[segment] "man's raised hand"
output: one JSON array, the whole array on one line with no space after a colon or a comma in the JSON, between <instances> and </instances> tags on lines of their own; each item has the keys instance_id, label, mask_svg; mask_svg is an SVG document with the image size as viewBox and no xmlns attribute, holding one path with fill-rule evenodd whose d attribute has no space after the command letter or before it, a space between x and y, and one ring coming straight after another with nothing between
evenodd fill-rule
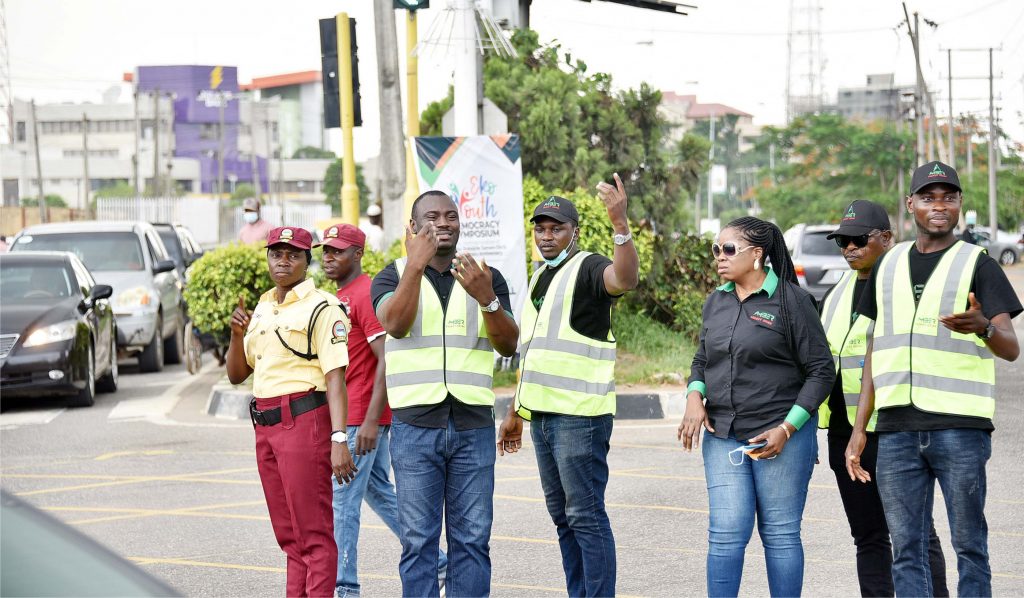
<instances>
[{"instance_id":1,"label":"man's raised hand","mask_svg":"<svg viewBox=\"0 0 1024 598\"><path fill-rule=\"evenodd\" d=\"M617 173L614 174L615 187L603 181L597 184L598 196L605 205L612 223L623 225L627 225L627 198L622 181Z\"/></svg>"},{"instance_id":2,"label":"man's raised hand","mask_svg":"<svg viewBox=\"0 0 1024 598\"><path fill-rule=\"evenodd\" d=\"M437 250L438 244L435 227L433 222L428 222L415 234L410 225L406 225L405 246L410 266L421 268L425 267L435 255Z\"/></svg>"}]
</instances>

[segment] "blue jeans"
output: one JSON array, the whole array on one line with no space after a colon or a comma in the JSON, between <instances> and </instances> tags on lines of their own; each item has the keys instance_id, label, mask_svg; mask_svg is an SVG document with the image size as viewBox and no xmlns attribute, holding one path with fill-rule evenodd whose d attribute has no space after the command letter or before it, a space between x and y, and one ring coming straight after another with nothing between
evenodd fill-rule
<instances>
[{"instance_id":1,"label":"blue jeans","mask_svg":"<svg viewBox=\"0 0 1024 598\"><path fill-rule=\"evenodd\" d=\"M929 567L928 542L936 479L941 486L951 531L952 545L957 555L959 579L957 592L961 596L991 596L991 571L988 558L987 527L984 511L987 486L985 466L991 455L991 436L987 431L970 429L949 429L936 431L879 433L877 482L892 540L894 554L893 575L896 596L931 596L933 591Z\"/></svg>"},{"instance_id":2,"label":"blue jeans","mask_svg":"<svg viewBox=\"0 0 1024 598\"><path fill-rule=\"evenodd\" d=\"M732 438L720 439L705 431L702 449L710 506L709 529L709 549L707 559L707 591L709 596L738 596L746 548L751 537L756 518L759 534L764 547L770 596L800 596L804 571L804 555L801 539L801 522L809 484L817 454L816 414L787 440L781 454L772 459L754 461L744 455L739 466L730 463L730 451L747 443Z\"/></svg>"},{"instance_id":3,"label":"blue jeans","mask_svg":"<svg viewBox=\"0 0 1024 598\"><path fill-rule=\"evenodd\" d=\"M616 583L616 557L614 540L604 501L609 472L607 458L613 425L613 415L590 417L534 413L530 428L547 508L556 527L569 596L614 596Z\"/></svg>"},{"instance_id":4,"label":"blue jeans","mask_svg":"<svg viewBox=\"0 0 1024 598\"><path fill-rule=\"evenodd\" d=\"M450 418L446 428L425 428L393 421L391 435L391 452L395 475L402 555L399 566L403 596L439 596L439 586L437 577L439 544L443 515L447 527L448 565L445 583L447 596L488 596L490 591L491 567L489 544L493 515L494 469L496 451L494 426L458 431Z\"/></svg>"},{"instance_id":5,"label":"blue jeans","mask_svg":"<svg viewBox=\"0 0 1024 598\"><path fill-rule=\"evenodd\" d=\"M357 471L355 479L347 484L339 485L333 476L334 535L338 548L338 560L336 588L339 598L359 595L360 589L357 573L357 550L360 524L361 504L364 499L396 537L400 537L395 489L390 480L389 426L379 426L377 449L367 455L357 456L355 452L355 439L360 426L347 426L348 443ZM439 550L437 576L443 580L447 564L447 558L444 552Z\"/></svg>"}]
</instances>

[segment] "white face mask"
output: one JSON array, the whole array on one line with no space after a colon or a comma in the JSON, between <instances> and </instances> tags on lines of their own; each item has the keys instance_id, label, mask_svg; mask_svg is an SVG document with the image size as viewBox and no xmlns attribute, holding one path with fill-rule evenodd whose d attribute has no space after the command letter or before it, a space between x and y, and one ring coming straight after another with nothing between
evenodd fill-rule
<instances>
[{"instance_id":1,"label":"white face mask","mask_svg":"<svg viewBox=\"0 0 1024 598\"><path fill-rule=\"evenodd\" d=\"M550 268L557 268L568 256L576 241L576 236L574 235L569 245L554 258L550 259L544 258L546 265Z\"/></svg>"},{"instance_id":2,"label":"white face mask","mask_svg":"<svg viewBox=\"0 0 1024 598\"><path fill-rule=\"evenodd\" d=\"M243 218L246 223L252 224L256 222L259 218L259 214L256 212L247 211L243 213Z\"/></svg>"}]
</instances>

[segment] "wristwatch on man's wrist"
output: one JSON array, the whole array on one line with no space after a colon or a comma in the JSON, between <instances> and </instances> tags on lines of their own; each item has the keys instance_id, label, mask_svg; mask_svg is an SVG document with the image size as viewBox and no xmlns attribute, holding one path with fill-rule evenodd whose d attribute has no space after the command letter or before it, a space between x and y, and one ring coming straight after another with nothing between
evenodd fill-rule
<instances>
[{"instance_id":1,"label":"wristwatch on man's wrist","mask_svg":"<svg viewBox=\"0 0 1024 598\"><path fill-rule=\"evenodd\" d=\"M501 307L499 299L496 296L489 304L485 305L481 304L480 307L481 311L491 313L498 311Z\"/></svg>"},{"instance_id":2,"label":"wristwatch on man's wrist","mask_svg":"<svg viewBox=\"0 0 1024 598\"><path fill-rule=\"evenodd\" d=\"M331 434L331 441L335 443L346 443L348 438L346 432L342 431L333 431Z\"/></svg>"},{"instance_id":3,"label":"wristwatch on man's wrist","mask_svg":"<svg viewBox=\"0 0 1024 598\"><path fill-rule=\"evenodd\" d=\"M627 233L623 234L615 234L613 237L613 241L615 245L623 245L631 240L632 240L632 236L631 231L627 231Z\"/></svg>"},{"instance_id":4,"label":"wristwatch on man's wrist","mask_svg":"<svg viewBox=\"0 0 1024 598\"><path fill-rule=\"evenodd\" d=\"M984 340L989 340L994 336L996 329L995 325L990 321L986 327L985 331L981 333L977 333L978 337Z\"/></svg>"}]
</instances>

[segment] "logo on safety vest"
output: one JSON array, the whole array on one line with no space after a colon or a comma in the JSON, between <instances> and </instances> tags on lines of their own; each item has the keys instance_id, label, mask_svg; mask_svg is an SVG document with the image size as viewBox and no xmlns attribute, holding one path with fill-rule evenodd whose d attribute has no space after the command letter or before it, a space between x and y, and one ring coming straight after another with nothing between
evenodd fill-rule
<instances>
[{"instance_id":1,"label":"logo on safety vest","mask_svg":"<svg viewBox=\"0 0 1024 598\"><path fill-rule=\"evenodd\" d=\"M448 326L457 327L461 327L466 325L465 319L458 318L454 318L447 321Z\"/></svg>"},{"instance_id":2,"label":"logo on safety vest","mask_svg":"<svg viewBox=\"0 0 1024 598\"><path fill-rule=\"evenodd\" d=\"M347 328L342 320L337 320L332 327L332 332L333 336L330 343L334 344L343 343L347 341Z\"/></svg>"}]
</instances>

